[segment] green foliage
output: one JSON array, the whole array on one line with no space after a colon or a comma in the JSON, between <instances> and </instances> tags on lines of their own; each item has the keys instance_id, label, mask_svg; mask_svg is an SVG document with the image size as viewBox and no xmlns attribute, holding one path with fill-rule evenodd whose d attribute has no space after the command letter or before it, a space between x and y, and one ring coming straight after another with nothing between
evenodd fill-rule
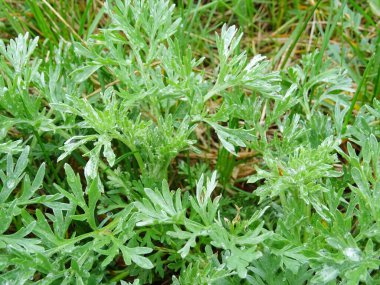
<instances>
[{"instance_id":1,"label":"green foliage","mask_svg":"<svg viewBox=\"0 0 380 285\"><path fill-rule=\"evenodd\" d=\"M0 2L0 17L5 16L14 32L22 32L14 39L0 41L0 284L11 284L256 284L380 284L380 103L377 97L379 82L378 64L379 42L370 32L376 28L376 5L372 0L366 9L356 3L319 1L298 16L299 24L282 47L278 46L266 57L255 52L252 34L241 31L256 28L252 21L255 14L271 12L268 37L292 26L295 19L284 22L285 15L291 15L285 2L255 5L251 1L178 2L177 6L166 0L109 0L97 11L98 1L87 1L83 7L78 4L67 21L59 12L70 10L71 4L29 0L25 4L34 16L32 24L19 23L11 15L20 3ZM327 15L326 26L313 22L322 40L300 51L301 56L292 56L310 19ZM226 10L233 14L226 25L217 16ZM58 18L61 24L47 25L46 18ZM357 56L345 55L347 44ZM350 42L350 37L361 40L357 46ZM257 19L262 24L269 19Z\"/></svg>"}]
</instances>

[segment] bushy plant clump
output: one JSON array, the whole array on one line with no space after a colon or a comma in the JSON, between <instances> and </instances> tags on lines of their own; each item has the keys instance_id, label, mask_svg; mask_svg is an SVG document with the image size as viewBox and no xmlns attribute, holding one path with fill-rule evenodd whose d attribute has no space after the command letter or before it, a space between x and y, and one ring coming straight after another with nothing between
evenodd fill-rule
<instances>
[{"instance_id":1,"label":"bushy plant clump","mask_svg":"<svg viewBox=\"0 0 380 285\"><path fill-rule=\"evenodd\" d=\"M242 33L234 24L219 25L212 56L199 54L185 16L166 0L134 1L106 1L100 15L108 20L100 29L93 29L87 39L47 43L26 33L0 43L0 284L309 284L380 284L380 102L377 98L379 84L362 96L361 86L379 81L379 37L371 39L366 46L372 53L365 62L366 66L357 85L350 66L338 63L333 44L324 39L319 49L310 50L288 63L289 52L283 52L282 66L260 54L250 56ZM334 26L346 13L358 17L344 2L334 8L338 17L330 19L325 34L331 37Z\"/></svg>"}]
</instances>

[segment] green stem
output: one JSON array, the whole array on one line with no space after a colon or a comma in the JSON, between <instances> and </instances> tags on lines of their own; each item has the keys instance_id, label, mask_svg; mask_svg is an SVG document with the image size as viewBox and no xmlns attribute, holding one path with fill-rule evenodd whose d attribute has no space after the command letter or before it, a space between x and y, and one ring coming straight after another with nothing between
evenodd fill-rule
<instances>
[{"instance_id":1,"label":"green stem","mask_svg":"<svg viewBox=\"0 0 380 285\"><path fill-rule=\"evenodd\" d=\"M303 25L302 26L298 26L295 32L296 32L296 35L291 45L286 54L285 59L282 64L280 68L280 69L284 69L289 58L298 41L302 34L305 30L307 25L314 13L317 8L318 7L322 0L319 0L314 6L309 14L303 23Z\"/></svg>"},{"instance_id":2,"label":"green stem","mask_svg":"<svg viewBox=\"0 0 380 285\"><path fill-rule=\"evenodd\" d=\"M56 247L46 251L45 254L48 256L52 255L58 252L63 250L66 247L74 244L83 240L87 238L95 238L100 235L104 235L108 233L108 231L111 231L114 227L118 225L120 218L116 218L107 225L100 229L95 230L91 232L83 234L79 236L69 239L64 240L61 244Z\"/></svg>"},{"instance_id":3,"label":"green stem","mask_svg":"<svg viewBox=\"0 0 380 285\"><path fill-rule=\"evenodd\" d=\"M371 105L372 104L374 99L375 99L377 95L378 97L380 94L380 64L378 65L377 76L375 80L375 86L373 95L370 100Z\"/></svg>"},{"instance_id":4,"label":"green stem","mask_svg":"<svg viewBox=\"0 0 380 285\"><path fill-rule=\"evenodd\" d=\"M307 220L310 225L311 221L311 205L310 203L305 205L304 206L305 215L307 218ZM304 227L303 230L303 241L306 242L307 242L309 235L308 230L309 229ZM301 203L301 202L302 201L298 202Z\"/></svg>"},{"instance_id":5,"label":"green stem","mask_svg":"<svg viewBox=\"0 0 380 285\"><path fill-rule=\"evenodd\" d=\"M225 188L228 183L229 183L232 175L233 170L236 164L236 157L231 155L223 146L219 151L217 160L217 164L216 167L221 176L221 182ZM239 122L238 118L234 117L231 117L229 121L228 127L231 129L235 129L239 127ZM240 100L243 101L244 99L244 95L238 88L235 90L236 94L241 93ZM239 147L235 147L235 151L237 152Z\"/></svg>"},{"instance_id":6,"label":"green stem","mask_svg":"<svg viewBox=\"0 0 380 285\"><path fill-rule=\"evenodd\" d=\"M358 2L354 0L350 0L350 4L363 15L363 16L369 23L372 27L376 27L377 26L376 24L370 16L356 3ZM359 1L358 3L360 3Z\"/></svg>"},{"instance_id":7,"label":"green stem","mask_svg":"<svg viewBox=\"0 0 380 285\"><path fill-rule=\"evenodd\" d=\"M118 175L101 160L99 160L99 167L107 174L113 177L120 182L121 182L122 185L124 185L124 183L122 179L120 179ZM57 130L57 133L67 140L71 138L71 136L63 130L62 129L58 129L60 130ZM86 147L87 146L82 145L78 148L82 153L87 153L91 151Z\"/></svg>"},{"instance_id":8,"label":"green stem","mask_svg":"<svg viewBox=\"0 0 380 285\"><path fill-rule=\"evenodd\" d=\"M280 192L279 195L282 208L285 208L287 204L286 199L285 193L284 192Z\"/></svg>"},{"instance_id":9,"label":"green stem","mask_svg":"<svg viewBox=\"0 0 380 285\"><path fill-rule=\"evenodd\" d=\"M40 146L43 153L43 155L48 165L53 172L53 175L56 180L56 181L60 183L61 181L57 173L57 169L53 164L49 156L47 155L46 150L42 141L38 133L34 128L33 131L35 138L36 136L37 141ZM50 182L51 180L52 179L48 176L45 176L47 177Z\"/></svg>"},{"instance_id":10,"label":"green stem","mask_svg":"<svg viewBox=\"0 0 380 285\"><path fill-rule=\"evenodd\" d=\"M122 136L118 136L117 139L124 143L131 151L131 152L134 156L139 166L142 175L143 174L145 173L145 165L140 154L135 146L123 137Z\"/></svg>"},{"instance_id":11,"label":"green stem","mask_svg":"<svg viewBox=\"0 0 380 285\"><path fill-rule=\"evenodd\" d=\"M352 114L353 110L358 98L361 89L364 82L368 75L370 69L375 58L374 55L370 60L367 66L359 83L353 98L349 109L346 115L342 129L342 134L344 134L347 128L347 126L352 116Z\"/></svg>"},{"instance_id":12,"label":"green stem","mask_svg":"<svg viewBox=\"0 0 380 285\"><path fill-rule=\"evenodd\" d=\"M322 60L324 53L327 48L333 33L338 22L341 18L343 14L344 8L346 7L347 1L344 1L341 5L341 6L338 12L332 22L328 21L328 26L325 33L320 51L316 59L315 67L314 69L318 74L321 64L322 64Z\"/></svg>"}]
</instances>

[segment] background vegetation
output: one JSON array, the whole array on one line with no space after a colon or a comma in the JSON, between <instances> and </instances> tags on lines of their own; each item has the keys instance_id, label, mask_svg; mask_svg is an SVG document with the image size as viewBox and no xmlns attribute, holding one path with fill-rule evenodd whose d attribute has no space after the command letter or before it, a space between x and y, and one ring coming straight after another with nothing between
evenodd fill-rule
<instances>
[{"instance_id":1,"label":"background vegetation","mask_svg":"<svg viewBox=\"0 0 380 285\"><path fill-rule=\"evenodd\" d=\"M120 0L106 1L20 1L0 0L0 284L378 284L380 280L380 56L379 29L380 3L376 0L309 1L227 0L210 1Z\"/></svg>"}]
</instances>

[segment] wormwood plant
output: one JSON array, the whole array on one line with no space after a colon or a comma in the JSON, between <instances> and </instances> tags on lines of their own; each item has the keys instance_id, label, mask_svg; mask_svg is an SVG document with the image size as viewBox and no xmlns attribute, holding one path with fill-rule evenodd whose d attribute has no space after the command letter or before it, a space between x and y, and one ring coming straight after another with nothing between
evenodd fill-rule
<instances>
[{"instance_id":1,"label":"wormwood plant","mask_svg":"<svg viewBox=\"0 0 380 285\"><path fill-rule=\"evenodd\" d=\"M235 26L223 25L215 38L217 58L216 68L210 72L206 60L185 44L185 24L168 1L108 1L103 5L109 22L85 41L61 42L52 52L37 39L21 34L7 44L0 40L0 151L1 155L0 228L0 282L6 284L247 284L378 284L380 260L380 144L380 102L374 99L372 104L362 106L351 120L353 85L346 69L337 66L331 57L316 65L324 53L315 49L290 67L274 72L270 61L260 54L250 58L240 47L243 35ZM253 151L257 160L244 162L256 169L255 174L245 178L255 190L251 192L236 187L230 179L243 151ZM206 150L201 147L200 140L218 141L215 167L195 164L190 159L190 153L202 155Z\"/></svg>"}]
</instances>

